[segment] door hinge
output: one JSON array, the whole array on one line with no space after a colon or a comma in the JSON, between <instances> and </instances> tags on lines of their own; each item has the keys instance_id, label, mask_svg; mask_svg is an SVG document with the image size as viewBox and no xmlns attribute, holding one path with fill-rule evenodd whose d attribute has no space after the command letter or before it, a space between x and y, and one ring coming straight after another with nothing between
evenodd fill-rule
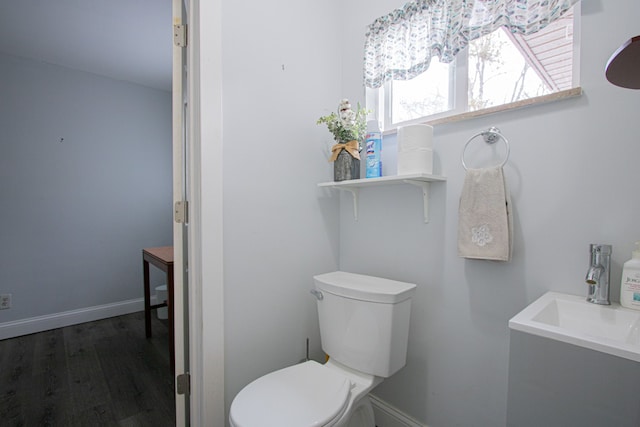
<instances>
[{"instance_id":1,"label":"door hinge","mask_svg":"<svg viewBox=\"0 0 640 427\"><path fill-rule=\"evenodd\" d=\"M187 24L179 24L173 26L174 30L174 45L178 47L187 47Z\"/></svg>"},{"instance_id":2,"label":"door hinge","mask_svg":"<svg viewBox=\"0 0 640 427\"><path fill-rule=\"evenodd\" d=\"M190 377L189 373L183 373L185 374L181 374L176 377L176 386L177 394L182 395L186 394L186 395L190 394Z\"/></svg>"},{"instance_id":3,"label":"door hinge","mask_svg":"<svg viewBox=\"0 0 640 427\"><path fill-rule=\"evenodd\" d=\"M177 223L182 223L184 224L188 223L188 201L176 201L174 207L174 221Z\"/></svg>"}]
</instances>

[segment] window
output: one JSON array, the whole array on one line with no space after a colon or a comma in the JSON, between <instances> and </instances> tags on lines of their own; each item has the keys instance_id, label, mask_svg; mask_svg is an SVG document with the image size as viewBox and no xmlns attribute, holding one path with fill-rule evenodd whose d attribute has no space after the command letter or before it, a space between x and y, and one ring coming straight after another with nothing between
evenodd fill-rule
<instances>
[{"instance_id":1,"label":"window","mask_svg":"<svg viewBox=\"0 0 640 427\"><path fill-rule=\"evenodd\" d=\"M456 55L456 59L448 64L440 63L438 58L433 58L427 71L410 80L399 80L387 81L378 89L367 89L367 107L376 111L384 129L389 129L408 122L423 122L515 103L567 90L578 86L579 68L578 37L574 29L578 28L580 12L578 2L561 17L537 33L527 35L513 34L503 27L491 33L470 42L468 46Z\"/></svg>"}]
</instances>

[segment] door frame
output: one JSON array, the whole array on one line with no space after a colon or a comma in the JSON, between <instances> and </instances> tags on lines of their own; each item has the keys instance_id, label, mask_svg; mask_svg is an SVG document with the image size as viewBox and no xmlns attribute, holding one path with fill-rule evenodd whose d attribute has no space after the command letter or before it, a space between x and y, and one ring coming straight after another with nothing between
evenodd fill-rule
<instances>
[{"instance_id":1,"label":"door frame","mask_svg":"<svg viewBox=\"0 0 640 427\"><path fill-rule=\"evenodd\" d=\"M174 209L173 228L174 270L174 290L172 298L174 351L174 386L176 426L185 426L190 425L190 411L189 392L178 392L178 377L188 375L189 371L189 355L188 351L189 335L189 320L186 316L189 312L188 305L189 299L185 291L188 287L189 280L188 267L188 254L189 234L187 229L188 217L188 192L187 175L190 169L187 165L188 158L187 117L187 105L185 101L187 77L185 73L185 69L187 58L184 46L174 39L172 45L172 180L172 205ZM184 24L186 20L185 8L182 0L172 0L173 32ZM183 204L183 210L179 213L178 204Z\"/></svg>"},{"instance_id":2,"label":"door frame","mask_svg":"<svg viewBox=\"0 0 640 427\"><path fill-rule=\"evenodd\" d=\"M184 400L176 395L176 417L177 425L224 427L226 423L224 368L224 292L223 257L223 200L222 65L222 0L184 0L186 15L182 17L181 22L187 22L186 75L186 88L189 105L185 124L186 132L186 195L189 202L188 249L188 288L187 297L188 311L185 318L189 322L188 337L188 365L190 377L190 396L188 409ZM173 0L175 6L183 0ZM178 410L178 404L184 406Z\"/></svg>"}]
</instances>

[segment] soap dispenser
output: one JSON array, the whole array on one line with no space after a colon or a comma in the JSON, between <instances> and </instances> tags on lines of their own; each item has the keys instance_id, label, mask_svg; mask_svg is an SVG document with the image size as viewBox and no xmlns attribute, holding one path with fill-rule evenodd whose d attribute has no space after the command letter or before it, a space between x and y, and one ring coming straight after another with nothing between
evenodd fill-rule
<instances>
[{"instance_id":1,"label":"soap dispenser","mask_svg":"<svg viewBox=\"0 0 640 427\"><path fill-rule=\"evenodd\" d=\"M632 253L632 259L631 259L624 263L621 283L620 302L623 307L640 310L640 242L636 242L636 248Z\"/></svg>"}]
</instances>

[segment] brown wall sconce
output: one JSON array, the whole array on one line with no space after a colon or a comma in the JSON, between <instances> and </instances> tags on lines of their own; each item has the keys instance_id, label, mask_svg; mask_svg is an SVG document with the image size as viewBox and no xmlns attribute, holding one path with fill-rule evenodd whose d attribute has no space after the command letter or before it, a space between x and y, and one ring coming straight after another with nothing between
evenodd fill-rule
<instances>
[{"instance_id":1,"label":"brown wall sconce","mask_svg":"<svg viewBox=\"0 0 640 427\"><path fill-rule=\"evenodd\" d=\"M635 36L627 41L612 55L607 64L605 74L608 81L613 84L625 88L636 89L640 89L640 36Z\"/></svg>"}]
</instances>

